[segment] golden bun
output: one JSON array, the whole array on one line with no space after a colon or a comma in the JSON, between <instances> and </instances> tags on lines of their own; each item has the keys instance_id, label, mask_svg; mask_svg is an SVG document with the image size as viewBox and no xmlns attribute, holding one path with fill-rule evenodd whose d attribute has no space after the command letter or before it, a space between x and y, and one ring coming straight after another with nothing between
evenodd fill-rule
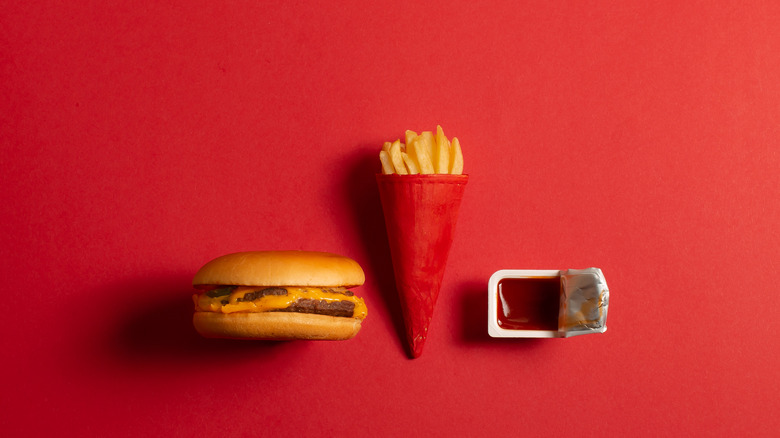
<instances>
[{"instance_id":1,"label":"golden bun","mask_svg":"<svg viewBox=\"0 0 780 438\"><path fill-rule=\"evenodd\" d=\"M221 338L271 340L291 340L295 339L310 340L346 340L355 336L361 328L361 320L354 318L335 317L324 315L287 312L237 313L226 314L211 312L195 312L193 319L193 323L197 331L203 336L209 338Z\"/></svg>"},{"instance_id":2,"label":"golden bun","mask_svg":"<svg viewBox=\"0 0 780 438\"><path fill-rule=\"evenodd\" d=\"M195 287L209 285L269 286L352 287L362 285L365 281L365 275L359 264L352 259L333 253L305 251L250 251L224 255L208 262L196 274L192 282Z\"/></svg>"}]
</instances>

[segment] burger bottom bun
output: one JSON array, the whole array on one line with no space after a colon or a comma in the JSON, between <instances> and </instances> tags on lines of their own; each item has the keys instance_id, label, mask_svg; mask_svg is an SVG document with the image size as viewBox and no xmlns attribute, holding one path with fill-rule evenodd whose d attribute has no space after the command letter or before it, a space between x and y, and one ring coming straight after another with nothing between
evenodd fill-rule
<instances>
[{"instance_id":1,"label":"burger bottom bun","mask_svg":"<svg viewBox=\"0 0 780 438\"><path fill-rule=\"evenodd\" d=\"M361 328L361 320L356 318L336 317L325 315L285 312L236 313L194 312L193 323L196 330L203 336L209 338L249 339L266 340L291 340L295 339L312 340L345 340L354 337Z\"/></svg>"}]
</instances>

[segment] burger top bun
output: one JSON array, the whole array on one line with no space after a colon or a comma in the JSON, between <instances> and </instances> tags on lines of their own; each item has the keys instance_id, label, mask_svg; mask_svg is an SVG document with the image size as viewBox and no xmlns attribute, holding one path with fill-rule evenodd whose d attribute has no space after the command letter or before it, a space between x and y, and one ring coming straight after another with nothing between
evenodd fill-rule
<instances>
[{"instance_id":1,"label":"burger top bun","mask_svg":"<svg viewBox=\"0 0 780 438\"><path fill-rule=\"evenodd\" d=\"M365 281L364 271L356 261L340 255L322 252L298 251L250 251L224 255L208 262L197 272L192 283L196 287L203 285L274 286L343 287L347 288L362 285Z\"/></svg>"}]
</instances>

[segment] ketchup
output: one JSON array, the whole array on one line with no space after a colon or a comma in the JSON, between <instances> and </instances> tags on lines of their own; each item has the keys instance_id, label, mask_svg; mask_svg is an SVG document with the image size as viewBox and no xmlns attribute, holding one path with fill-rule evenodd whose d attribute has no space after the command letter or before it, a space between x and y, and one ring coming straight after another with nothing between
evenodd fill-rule
<instances>
[{"instance_id":1,"label":"ketchup","mask_svg":"<svg viewBox=\"0 0 780 438\"><path fill-rule=\"evenodd\" d=\"M560 277L530 277L528 278L505 278L500 280L498 284L498 324L502 329L519 330L558 330L559 303L560 299Z\"/></svg>"}]
</instances>

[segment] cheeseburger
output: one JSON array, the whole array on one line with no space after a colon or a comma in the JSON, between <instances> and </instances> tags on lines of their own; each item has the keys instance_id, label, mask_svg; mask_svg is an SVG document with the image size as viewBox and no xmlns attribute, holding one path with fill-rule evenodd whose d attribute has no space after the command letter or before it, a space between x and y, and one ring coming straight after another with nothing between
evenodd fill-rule
<instances>
[{"instance_id":1,"label":"cheeseburger","mask_svg":"<svg viewBox=\"0 0 780 438\"><path fill-rule=\"evenodd\" d=\"M365 274L358 263L349 258L330 253L298 251L257 251L234 253L219 257L205 264L195 275L192 285L199 291L193 297L195 308L193 323L200 335L211 338L258 339L302 339L343 340L352 338L357 334L367 313L365 302L347 289L364 284Z\"/></svg>"}]
</instances>

